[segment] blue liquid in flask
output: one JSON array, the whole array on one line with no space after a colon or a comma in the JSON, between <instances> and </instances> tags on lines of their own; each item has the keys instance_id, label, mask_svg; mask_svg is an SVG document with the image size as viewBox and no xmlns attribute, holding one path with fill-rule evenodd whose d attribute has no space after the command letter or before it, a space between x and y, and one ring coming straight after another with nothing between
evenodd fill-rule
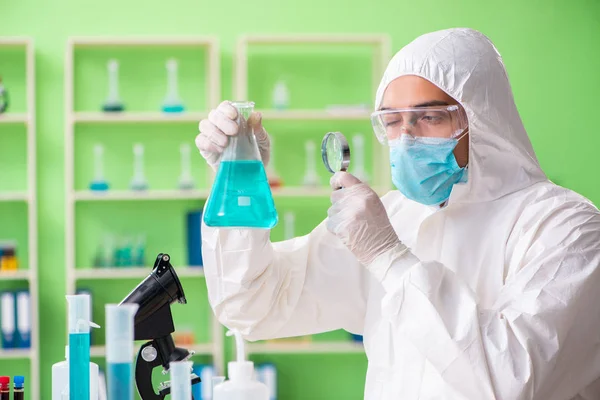
<instances>
[{"instance_id":1,"label":"blue liquid in flask","mask_svg":"<svg viewBox=\"0 0 600 400\"><path fill-rule=\"evenodd\" d=\"M183 105L177 104L171 104L167 105L163 105L162 108L163 112L168 113L180 113L184 111L185 109Z\"/></svg>"},{"instance_id":2,"label":"blue liquid in flask","mask_svg":"<svg viewBox=\"0 0 600 400\"><path fill-rule=\"evenodd\" d=\"M69 372L70 400L89 400L90 392L90 333L69 333Z\"/></svg>"},{"instance_id":3,"label":"blue liquid in flask","mask_svg":"<svg viewBox=\"0 0 600 400\"><path fill-rule=\"evenodd\" d=\"M134 392L133 387L133 377L132 370L133 368L131 363L110 363L107 368L108 388L108 399L129 400L133 400L133 396Z\"/></svg>"},{"instance_id":4,"label":"blue liquid in flask","mask_svg":"<svg viewBox=\"0 0 600 400\"><path fill-rule=\"evenodd\" d=\"M220 227L239 227L262 228L270 229L278 223L278 217L263 163L258 160L236 160L234 161L221 161L203 218L207 226Z\"/></svg>"}]
</instances>

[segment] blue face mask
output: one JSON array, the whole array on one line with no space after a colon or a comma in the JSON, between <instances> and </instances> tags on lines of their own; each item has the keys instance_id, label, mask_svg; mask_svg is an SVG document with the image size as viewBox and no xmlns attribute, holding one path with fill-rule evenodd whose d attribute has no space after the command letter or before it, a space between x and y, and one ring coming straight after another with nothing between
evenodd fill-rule
<instances>
[{"instance_id":1,"label":"blue face mask","mask_svg":"<svg viewBox=\"0 0 600 400\"><path fill-rule=\"evenodd\" d=\"M467 178L464 168L459 167L453 154L454 149L458 143L458 139L419 137L415 138L409 135L402 135L401 138L389 142L392 173L392 180L394 184L403 195L412 200L425 205L438 205L447 200L450 196L453 185L460 182L466 182Z\"/></svg>"}]
</instances>

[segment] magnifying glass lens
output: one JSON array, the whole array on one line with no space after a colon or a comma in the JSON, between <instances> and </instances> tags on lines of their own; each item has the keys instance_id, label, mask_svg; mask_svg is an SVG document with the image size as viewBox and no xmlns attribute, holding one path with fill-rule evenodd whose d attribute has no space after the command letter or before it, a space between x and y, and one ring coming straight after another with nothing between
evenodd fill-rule
<instances>
[{"instance_id":1,"label":"magnifying glass lens","mask_svg":"<svg viewBox=\"0 0 600 400\"><path fill-rule=\"evenodd\" d=\"M350 161L350 152L347 140L345 138L340 132L330 132L325 135L322 144L322 149L321 147L323 161L326 168L332 173L346 170Z\"/></svg>"},{"instance_id":2,"label":"magnifying glass lens","mask_svg":"<svg viewBox=\"0 0 600 400\"><path fill-rule=\"evenodd\" d=\"M339 143L333 135L328 140L326 148L328 164L330 169L334 171L340 171L341 167L342 160L341 147Z\"/></svg>"}]
</instances>

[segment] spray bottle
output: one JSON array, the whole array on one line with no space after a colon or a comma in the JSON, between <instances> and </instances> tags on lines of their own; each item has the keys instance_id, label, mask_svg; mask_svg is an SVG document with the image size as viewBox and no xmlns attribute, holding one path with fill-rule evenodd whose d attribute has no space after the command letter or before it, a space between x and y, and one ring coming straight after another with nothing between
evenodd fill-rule
<instances>
[{"instance_id":1,"label":"spray bottle","mask_svg":"<svg viewBox=\"0 0 600 400\"><path fill-rule=\"evenodd\" d=\"M52 395L51 400L69 400L69 347L65 346L65 360L52 365ZM89 365L90 381L90 400L99 400L99 366L91 361Z\"/></svg>"},{"instance_id":2,"label":"spray bottle","mask_svg":"<svg viewBox=\"0 0 600 400\"><path fill-rule=\"evenodd\" d=\"M228 364L229 380L219 384L214 387L213 396L213 400L269 400L269 394L268 387L263 383L254 380L254 363L250 361L245 360L244 342L240 332L236 330L227 331L227 336L235 335L237 351L237 361L229 362Z\"/></svg>"}]
</instances>

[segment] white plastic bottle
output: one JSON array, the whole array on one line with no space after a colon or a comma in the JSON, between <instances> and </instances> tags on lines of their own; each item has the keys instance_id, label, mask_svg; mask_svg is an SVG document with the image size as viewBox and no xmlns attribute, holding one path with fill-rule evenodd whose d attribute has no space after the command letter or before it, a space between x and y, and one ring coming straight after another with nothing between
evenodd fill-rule
<instances>
[{"instance_id":1,"label":"white plastic bottle","mask_svg":"<svg viewBox=\"0 0 600 400\"><path fill-rule=\"evenodd\" d=\"M65 361L55 363L52 367L52 400L69 400L69 363L68 359L69 353L69 347L65 346ZM99 400L99 388L98 384L99 368L97 364L90 362L90 400Z\"/></svg>"},{"instance_id":2,"label":"white plastic bottle","mask_svg":"<svg viewBox=\"0 0 600 400\"><path fill-rule=\"evenodd\" d=\"M269 394L268 387L263 383L254 380L254 362L244 360L244 342L240 332L236 330L227 332L228 337L235 334L237 351L237 361L229 362L228 364L229 380L221 383L215 386L213 392L213 400L269 400Z\"/></svg>"}]
</instances>

